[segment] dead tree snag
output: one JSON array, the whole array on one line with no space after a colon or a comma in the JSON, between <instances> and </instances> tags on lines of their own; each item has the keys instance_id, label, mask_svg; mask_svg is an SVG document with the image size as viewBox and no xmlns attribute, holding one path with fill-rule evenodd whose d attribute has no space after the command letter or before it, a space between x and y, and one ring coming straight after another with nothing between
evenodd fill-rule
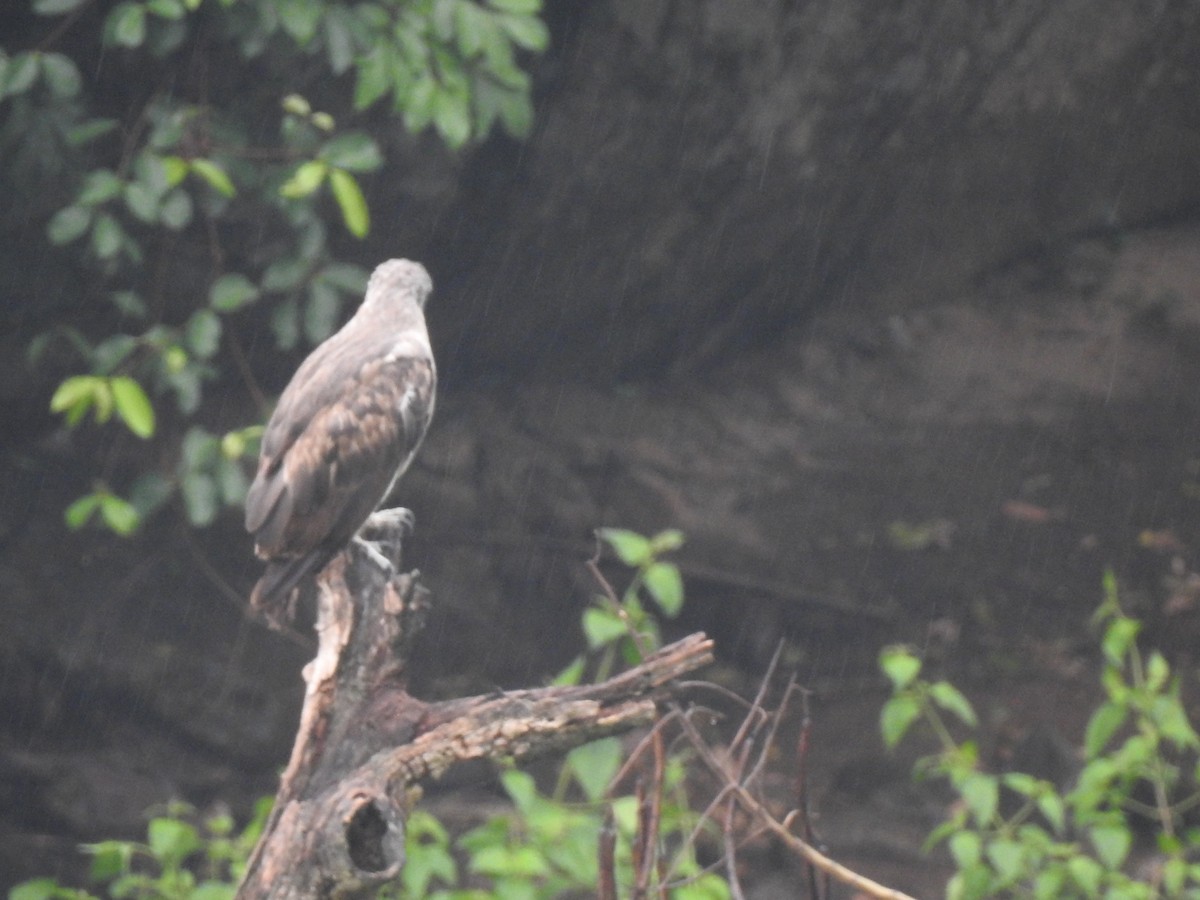
<instances>
[{"instance_id":1,"label":"dead tree snag","mask_svg":"<svg viewBox=\"0 0 1200 900\"><path fill-rule=\"evenodd\" d=\"M428 705L405 692L405 665L412 639L423 623L428 599L415 574L399 572L400 545L411 520L403 510L387 510L373 516L363 534L324 571L318 584L318 653L305 669L306 694L291 759L282 777L276 803L238 891L238 900L305 900L362 896L397 876L404 863L404 820L415 789L462 763L487 758L520 758L563 750L652 721L673 680L712 661L712 642L698 633L658 651L639 666L597 685L519 690Z\"/></svg>"}]
</instances>

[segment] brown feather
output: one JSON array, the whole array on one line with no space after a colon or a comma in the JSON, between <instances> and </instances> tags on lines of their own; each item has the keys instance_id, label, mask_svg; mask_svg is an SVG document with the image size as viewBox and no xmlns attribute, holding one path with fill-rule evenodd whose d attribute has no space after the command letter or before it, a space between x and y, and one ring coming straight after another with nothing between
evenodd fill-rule
<instances>
[{"instance_id":1,"label":"brown feather","mask_svg":"<svg viewBox=\"0 0 1200 900\"><path fill-rule=\"evenodd\" d=\"M407 467L421 443L434 409L436 374L421 308L431 285L423 268L407 261L391 261L377 268L360 311L343 329L315 350L303 363L284 392L264 432L260 463L246 502L246 527L255 537L256 554L271 563L251 598L256 607L276 602L307 575L318 571L350 541Z\"/></svg>"}]
</instances>

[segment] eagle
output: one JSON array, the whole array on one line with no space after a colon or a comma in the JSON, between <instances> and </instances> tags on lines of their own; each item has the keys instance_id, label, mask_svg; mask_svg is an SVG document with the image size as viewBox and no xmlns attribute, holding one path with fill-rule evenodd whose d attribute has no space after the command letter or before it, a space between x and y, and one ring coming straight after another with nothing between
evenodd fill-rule
<instances>
[{"instance_id":1,"label":"eagle","mask_svg":"<svg viewBox=\"0 0 1200 900\"><path fill-rule=\"evenodd\" d=\"M292 591L306 576L318 574L354 537L408 467L421 444L435 409L436 371L424 315L425 304L432 291L432 280L421 263L395 258L379 265L370 276L363 302L350 320L306 358L282 393L263 433L259 464L245 503L245 527L254 537L256 555L268 563L251 596L251 606L275 619L275 611L288 604Z\"/></svg>"}]
</instances>

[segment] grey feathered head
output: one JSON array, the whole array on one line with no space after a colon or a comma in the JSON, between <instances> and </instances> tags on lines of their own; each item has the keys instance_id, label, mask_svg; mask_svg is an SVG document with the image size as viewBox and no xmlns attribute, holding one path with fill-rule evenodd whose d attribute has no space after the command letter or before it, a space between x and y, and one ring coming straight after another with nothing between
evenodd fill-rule
<instances>
[{"instance_id":1,"label":"grey feathered head","mask_svg":"<svg viewBox=\"0 0 1200 900\"><path fill-rule=\"evenodd\" d=\"M422 309L432 291L432 280L424 265L405 259L392 259L382 263L376 267L369 279L364 304L374 305L384 300L399 295L412 297Z\"/></svg>"}]
</instances>

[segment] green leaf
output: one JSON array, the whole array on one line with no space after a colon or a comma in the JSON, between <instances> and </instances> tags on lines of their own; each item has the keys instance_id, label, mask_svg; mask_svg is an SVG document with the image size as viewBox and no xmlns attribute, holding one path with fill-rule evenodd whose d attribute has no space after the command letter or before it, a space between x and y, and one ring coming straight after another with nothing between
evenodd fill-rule
<instances>
[{"instance_id":1,"label":"green leaf","mask_svg":"<svg viewBox=\"0 0 1200 900\"><path fill-rule=\"evenodd\" d=\"M318 278L344 293L356 296L364 294L369 274L362 268L356 265L341 263L331 263L323 268L318 274Z\"/></svg>"},{"instance_id":2,"label":"green leaf","mask_svg":"<svg viewBox=\"0 0 1200 900\"><path fill-rule=\"evenodd\" d=\"M966 776L958 786L959 791L967 807L979 826L984 827L991 823L996 814L999 800L999 784L997 776L976 772Z\"/></svg>"},{"instance_id":3,"label":"green leaf","mask_svg":"<svg viewBox=\"0 0 1200 900\"><path fill-rule=\"evenodd\" d=\"M905 735L910 727L921 714L921 705L918 699L910 695L898 695L888 700L882 707L880 725L886 748L893 749Z\"/></svg>"},{"instance_id":4,"label":"green leaf","mask_svg":"<svg viewBox=\"0 0 1200 900\"><path fill-rule=\"evenodd\" d=\"M534 109L528 92L521 90L506 90L498 95L498 110L500 118L506 132L513 137L520 139L528 137L532 130L534 118Z\"/></svg>"},{"instance_id":5,"label":"green leaf","mask_svg":"<svg viewBox=\"0 0 1200 900\"><path fill-rule=\"evenodd\" d=\"M171 497L174 492L173 482L158 472L146 472L135 479L129 490L129 501L142 519L146 518L162 507Z\"/></svg>"},{"instance_id":6,"label":"green leaf","mask_svg":"<svg viewBox=\"0 0 1200 900\"><path fill-rule=\"evenodd\" d=\"M101 213L97 218L93 226L91 234L91 245L94 253L100 259L109 259L115 256L119 251L124 238L124 233L116 219L106 213Z\"/></svg>"},{"instance_id":7,"label":"green leaf","mask_svg":"<svg viewBox=\"0 0 1200 900\"><path fill-rule=\"evenodd\" d=\"M168 155L159 158L163 171L167 186L174 187L180 184L187 176L191 168L188 161L178 156Z\"/></svg>"},{"instance_id":8,"label":"green leaf","mask_svg":"<svg viewBox=\"0 0 1200 900\"><path fill-rule=\"evenodd\" d=\"M215 473L215 479L222 500L229 505L239 504L245 500L249 485L242 467L238 464L223 458L218 462Z\"/></svg>"},{"instance_id":9,"label":"green leaf","mask_svg":"<svg viewBox=\"0 0 1200 900\"><path fill-rule=\"evenodd\" d=\"M0 99L24 93L35 83L40 69L37 52L25 52L14 55L0 71Z\"/></svg>"},{"instance_id":10,"label":"green leaf","mask_svg":"<svg viewBox=\"0 0 1200 900\"><path fill-rule=\"evenodd\" d=\"M729 900L731 895L728 883L720 876L713 873L709 873L679 887L673 889L670 893L672 900Z\"/></svg>"},{"instance_id":11,"label":"green leaf","mask_svg":"<svg viewBox=\"0 0 1200 900\"><path fill-rule=\"evenodd\" d=\"M279 293L291 291L298 287L309 274L309 261L301 256L281 258L270 264L265 271L262 278L262 289L270 293Z\"/></svg>"},{"instance_id":12,"label":"green leaf","mask_svg":"<svg viewBox=\"0 0 1200 900\"><path fill-rule=\"evenodd\" d=\"M155 414L149 399L140 384L132 378L125 376L112 377L110 382L117 414L135 435L144 439L151 437L155 430Z\"/></svg>"},{"instance_id":13,"label":"green leaf","mask_svg":"<svg viewBox=\"0 0 1200 900\"><path fill-rule=\"evenodd\" d=\"M75 205L71 205L59 210L50 220L47 226L47 236L51 243L57 246L61 246L72 242L81 236L90 226L92 219L92 214L89 209Z\"/></svg>"},{"instance_id":14,"label":"green leaf","mask_svg":"<svg viewBox=\"0 0 1200 900\"><path fill-rule=\"evenodd\" d=\"M91 207L104 203L120 195L125 183L114 173L107 169L99 169L88 173L76 201L79 205Z\"/></svg>"},{"instance_id":15,"label":"green leaf","mask_svg":"<svg viewBox=\"0 0 1200 900\"><path fill-rule=\"evenodd\" d=\"M108 374L114 371L138 346L138 340L129 334L116 334L99 343L92 351L93 367L98 374Z\"/></svg>"},{"instance_id":16,"label":"green leaf","mask_svg":"<svg viewBox=\"0 0 1200 900\"><path fill-rule=\"evenodd\" d=\"M647 589L663 613L669 618L675 618L681 611L684 597L682 580L678 567L672 563L659 561L649 566L643 574L643 581Z\"/></svg>"},{"instance_id":17,"label":"green leaf","mask_svg":"<svg viewBox=\"0 0 1200 900\"><path fill-rule=\"evenodd\" d=\"M182 461L185 468L190 469L202 469L214 462L219 456L219 441L213 434L200 427L191 427L185 435L182 446Z\"/></svg>"},{"instance_id":18,"label":"green leaf","mask_svg":"<svg viewBox=\"0 0 1200 900\"><path fill-rule=\"evenodd\" d=\"M589 607L584 612L582 618L582 625L589 647L595 649L606 645L624 636L628 633L625 623L620 617L610 611L594 607Z\"/></svg>"},{"instance_id":19,"label":"green leaf","mask_svg":"<svg viewBox=\"0 0 1200 900\"><path fill-rule=\"evenodd\" d=\"M471 125L470 108L466 97L455 92L444 90L436 93L433 99L433 122L446 144L452 149L461 148L471 135Z\"/></svg>"},{"instance_id":20,"label":"green leaf","mask_svg":"<svg viewBox=\"0 0 1200 900\"><path fill-rule=\"evenodd\" d=\"M952 835L948 841L948 846L958 868L965 869L976 864L980 861L982 852L982 842L980 836L974 832L964 830Z\"/></svg>"},{"instance_id":21,"label":"green leaf","mask_svg":"<svg viewBox=\"0 0 1200 900\"><path fill-rule=\"evenodd\" d=\"M1047 791L1039 796L1036 802L1039 811L1051 826L1056 834L1061 834L1065 831L1066 823L1065 805L1063 800L1055 791Z\"/></svg>"},{"instance_id":22,"label":"green leaf","mask_svg":"<svg viewBox=\"0 0 1200 900\"><path fill-rule=\"evenodd\" d=\"M201 842L195 827L186 822L171 818L160 817L150 820L147 833L149 847L154 857L161 862L179 863L201 847Z\"/></svg>"},{"instance_id":23,"label":"green leaf","mask_svg":"<svg viewBox=\"0 0 1200 900\"><path fill-rule=\"evenodd\" d=\"M93 119L71 127L66 132L67 142L74 147L79 147L87 144L99 137L111 132L118 126L115 119Z\"/></svg>"},{"instance_id":24,"label":"green leaf","mask_svg":"<svg viewBox=\"0 0 1200 900\"><path fill-rule=\"evenodd\" d=\"M599 528L596 532L600 539L609 545L620 560L625 564L634 568L639 568L650 563L653 557L652 545L648 539L637 533L629 530L617 528Z\"/></svg>"},{"instance_id":25,"label":"green leaf","mask_svg":"<svg viewBox=\"0 0 1200 900\"><path fill-rule=\"evenodd\" d=\"M342 169L332 168L329 173L331 188L341 211L344 223L349 231L358 238L364 238L369 231L369 212L366 201L356 180L352 175Z\"/></svg>"},{"instance_id":26,"label":"green leaf","mask_svg":"<svg viewBox=\"0 0 1200 900\"><path fill-rule=\"evenodd\" d=\"M280 195L289 198L298 198L306 196L312 193L321 185L329 171L329 165L322 160L313 160L300 164L286 183L280 187Z\"/></svg>"},{"instance_id":27,"label":"green leaf","mask_svg":"<svg viewBox=\"0 0 1200 900\"><path fill-rule=\"evenodd\" d=\"M1183 890L1187 875L1187 863L1183 858L1176 857L1166 860L1162 867L1162 882L1166 896L1171 897L1183 896Z\"/></svg>"},{"instance_id":28,"label":"green leaf","mask_svg":"<svg viewBox=\"0 0 1200 900\"><path fill-rule=\"evenodd\" d=\"M1145 680L1147 691L1158 692L1165 685L1170 675L1170 667L1162 653L1156 650L1151 652L1146 664L1146 676Z\"/></svg>"},{"instance_id":29,"label":"green leaf","mask_svg":"<svg viewBox=\"0 0 1200 900\"><path fill-rule=\"evenodd\" d=\"M275 0L274 7L278 12L281 25L299 46L303 47L311 41L315 34L320 21L324 5L310 0Z\"/></svg>"},{"instance_id":30,"label":"green leaf","mask_svg":"<svg viewBox=\"0 0 1200 900\"><path fill-rule=\"evenodd\" d=\"M677 529L666 529L650 537L651 552L655 557L677 550L682 547L685 542L683 532Z\"/></svg>"},{"instance_id":31,"label":"green leaf","mask_svg":"<svg viewBox=\"0 0 1200 900\"><path fill-rule=\"evenodd\" d=\"M991 840L986 846L986 857L1001 879L1008 883L1014 883L1024 872L1024 849L1020 842L1011 839L998 838Z\"/></svg>"},{"instance_id":32,"label":"green leaf","mask_svg":"<svg viewBox=\"0 0 1200 900\"><path fill-rule=\"evenodd\" d=\"M553 679L552 684L555 686L568 686L580 684L586 667L586 660L581 656L577 657L569 664Z\"/></svg>"},{"instance_id":33,"label":"green leaf","mask_svg":"<svg viewBox=\"0 0 1200 900\"><path fill-rule=\"evenodd\" d=\"M79 498L69 505L65 511L64 516L65 522L71 530L78 530L85 526L100 504L103 495L98 491Z\"/></svg>"},{"instance_id":34,"label":"green leaf","mask_svg":"<svg viewBox=\"0 0 1200 900\"><path fill-rule=\"evenodd\" d=\"M488 4L495 9L505 12L526 15L539 13L542 8L542 0L488 0Z\"/></svg>"},{"instance_id":35,"label":"green leaf","mask_svg":"<svg viewBox=\"0 0 1200 900\"><path fill-rule=\"evenodd\" d=\"M361 111L371 106L392 87L392 53L386 45L376 44L369 52L359 57L357 63L357 75L354 94L354 109Z\"/></svg>"},{"instance_id":36,"label":"green leaf","mask_svg":"<svg viewBox=\"0 0 1200 900\"><path fill-rule=\"evenodd\" d=\"M41 58L41 65L43 76L53 96L59 99L71 99L79 94L82 84L82 80L78 69L71 59L59 53L44 53Z\"/></svg>"},{"instance_id":37,"label":"green leaf","mask_svg":"<svg viewBox=\"0 0 1200 900\"><path fill-rule=\"evenodd\" d=\"M527 50L535 52L543 52L549 44L549 30L541 19L534 16L507 14L499 18L500 25L516 44Z\"/></svg>"},{"instance_id":38,"label":"green leaf","mask_svg":"<svg viewBox=\"0 0 1200 900\"><path fill-rule=\"evenodd\" d=\"M151 224L157 220L159 215L159 197L149 185L139 181L135 181L127 185L124 191L124 198L126 206L135 217L144 223Z\"/></svg>"},{"instance_id":39,"label":"green leaf","mask_svg":"<svg viewBox=\"0 0 1200 900\"><path fill-rule=\"evenodd\" d=\"M1134 619L1120 617L1113 620L1106 630L1101 644L1104 654L1110 665L1121 666L1129 649L1136 638L1141 628L1141 623Z\"/></svg>"},{"instance_id":40,"label":"green leaf","mask_svg":"<svg viewBox=\"0 0 1200 900\"><path fill-rule=\"evenodd\" d=\"M186 10L181 0L146 0L145 6L149 12L161 18L171 21L181 20L186 14Z\"/></svg>"},{"instance_id":41,"label":"green leaf","mask_svg":"<svg viewBox=\"0 0 1200 900\"><path fill-rule=\"evenodd\" d=\"M532 846L506 846L497 844L482 847L470 856L469 867L471 871L482 875L516 877L526 879L547 875L550 870L542 851Z\"/></svg>"},{"instance_id":42,"label":"green leaf","mask_svg":"<svg viewBox=\"0 0 1200 900\"><path fill-rule=\"evenodd\" d=\"M496 27L492 14L472 2L460 2L454 5L454 38L459 51L464 58L471 58L478 54Z\"/></svg>"},{"instance_id":43,"label":"green leaf","mask_svg":"<svg viewBox=\"0 0 1200 900\"><path fill-rule=\"evenodd\" d=\"M573 776L582 789L588 802L598 802L603 798L612 779L620 768L623 758L623 751L621 743L618 738L605 738L579 746L568 753L566 762Z\"/></svg>"},{"instance_id":44,"label":"green leaf","mask_svg":"<svg viewBox=\"0 0 1200 900\"><path fill-rule=\"evenodd\" d=\"M524 813L528 813L538 801L539 797L535 781L530 774L511 768L501 772L500 780L503 787L516 807Z\"/></svg>"},{"instance_id":45,"label":"green leaf","mask_svg":"<svg viewBox=\"0 0 1200 900\"><path fill-rule=\"evenodd\" d=\"M237 890L236 885L228 882L208 881L203 881L188 893L188 900L234 900Z\"/></svg>"},{"instance_id":46,"label":"green leaf","mask_svg":"<svg viewBox=\"0 0 1200 900\"><path fill-rule=\"evenodd\" d=\"M52 878L39 878L20 883L10 889L7 895L8 900L52 900L66 896L63 888Z\"/></svg>"},{"instance_id":47,"label":"green leaf","mask_svg":"<svg viewBox=\"0 0 1200 900\"><path fill-rule=\"evenodd\" d=\"M188 519L193 526L202 527L209 525L216 517L219 505L217 488L212 478L202 472L193 471L188 473L182 478L180 486Z\"/></svg>"},{"instance_id":48,"label":"green leaf","mask_svg":"<svg viewBox=\"0 0 1200 900\"><path fill-rule=\"evenodd\" d=\"M34 0L32 7L35 13L44 16L60 15L70 12L80 6L86 0Z\"/></svg>"},{"instance_id":49,"label":"green leaf","mask_svg":"<svg viewBox=\"0 0 1200 900\"><path fill-rule=\"evenodd\" d=\"M1120 869L1126 858L1131 846L1132 836L1128 827L1120 824L1094 826L1090 831L1089 837L1102 863L1109 869L1114 871Z\"/></svg>"},{"instance_id":50,"label":"green leaf","mask_svg":"<svg viewBox=\"0 0 1200 900\"><path fill-rule=\"evenodd\" d=\"M210 359L219 349L222 325L218 315L210 309L200 309L193 313L185 327L185 343L195 357L202 359Z\"/></svg>"},{"instance_id":51,"label":"green leaf","mask_svg":"<svg viewBox=\"0 0 1200 900\"><path fill-rule=\"evenodd\" d=\"M259 289L245 276L239 273L228 273L218 278L209 289L209 306L221 313L235 312L259 297Z\"/></svg>"},{"instance_id":52,"label":"green leaf","mask_svg":"<svg viewBox=\"0 0 1200 900\"><path fill-rule=\"evenodd\" d=\"M375 171L383 164L383 157L376 142L367 134L360 132L350 132L334 138L325 144L320 152L320 157L334 167L355 172Z\"/></svg>"},{"instance_id":53,"label":"green leaf","mask_svg":"<svg viewBox=\"0 0 1200 900\"><path fill-rule=\"evenodd\" d=\"M929 686L929 693L932 700L941 708L952 714L967 726L973 727L977 726L977 718L972 706L963 694L954 686L946 681L939 681Z\"/></svg>"},{"instance_id":54,"label":"green leaf","mask_svg":"<svg viewBox=\"0 0 1200 900\"><path fill-rule=\"evenodd\" d=\"M99 396L104 390L102 379L89 375L83 376L72 376L60 384L51 398L50 405L51 412L66 414L68 424L75 424L93 404L99 403Z\"/></svg>"},{"instance_id":55,"label":"green leaf","mask_svg":"<svg viewBox=\"0 0 1200 900\"><path fill-rule=\"evenodd\" d=\"M163 200L159 213L159 220L169 229L177 231L185 227L190 223L193 213L193 205L190 197L183 189L175 188L169 192Z\"/></svg>"},{"instance_id":56,"label":"green leaf","mask_svg":"<svg viewBox=\"0 0 1200 900\"><path fill-rule=\"evenodd\" d=\"M111 494L104 494L100 500L100 512L105 523L112 531L121 536L126 536L134 532L140 523L140 518L138 513L132 505L123 499Z\"/></svg>"},{"instance_id":57,"label":"green leaf","mask_svg":"<svg viewBox=\"0 0 1200 900\"><path fill-rule=\"evenodd\" d=\"M1057 900L1064 895L1064 885L1066 874L1061 866L1041 871L1033 880L1032 897L1036 900Z\"/></svg>"},{"instance_id":58,"label":"green leaf","mask_svg":"<svg viewBox=\"0 0 1200 900\"><path fill-rule=\"evenodd\" d=\"M299 339L300 329L300 313L294 297L276 305L271 316L271 327L279 348L285 350L295 347Z\"/></svg>"},{"instance_id":59,"label":"green leaf","mask_svg":"<svg viewBox=\"0 0 1200 900\"><path fill-rule=\"evenodd\" d=\"M221 437L220 446L222 456L229 460L239 460L246 451L247 443L245 430L236 430L228 432Z\"/></svg>"},{"instance_id":60,"label":"green leaf","mask_svg":"<svg viewBox=\"0 0 1200 900\"><path fill-rule=\"evenodd\" d=\"M105 23L106 42L129 48L135 48L141 45L145 38L146 27L145 23L146 11L140 3L130 2L123 2L113 9L108 16Z\"/></svg>"},{"instance_id":61,"label":"green leaf","mask_svg":"<svg viewBox=\"0 0 1200 900\"><path fill-rule=\"evenodd\" d=\"M221 166L209 159L201 158L196 158L189 161L190 170L208 183L212 188L225 197L232 197L236 195L236 188L229 176Z\"/></svg>"},{"instance_id":62,"label":"green leaf","mask_svg":"<svg viewBox=\"0 0 1200 900\"><path fill-rule=\"evenodd\" d=\"M306 117L310 115L312 111L311 103L303 96L299 94L293 93L285 96L281 102L281 105L285 112L301 117Z\"/></svg>"},{"instance_id":63,"label":"green leaf","mask_svg":"<svg viewBox=\"0 0 1200 900\"><path fill-rule=\"evenodd\" d=\"M315 344L325 339L335 330L341 307L341 298L333 288L319 281L314 281L310 284L308 292L309 296L305 311L304 324L305 334L309 341Z\"/></svg>"},{"instance_id":64,"label":"green leaf","mask_svg":"<svg viewBox=\"0 0 1200 900\"><path fill-rule=\"evenodd\" d=\"M414 134L424 129L433 119L435 101L438 93L437 84L432 78L424 77L416 79L412 84L405 102L403 112L405 127Z\"/></svg>"},{"instance_id":65,"label":"green leaf","mask_svg":"<svg viewBox=\"0 0 1200 900\"><path fill-rule=\"evenodd\" d=\"M1032 797L1040 793L1044 788L1044 783L1033 776L1023 772L1006 772L1000 777L1004 786L1026 797Z\"/></svg>"},{"instance_id":66,"label":"green leaf","mask_svg":"<svg viewBox=\"0 0 1200 900\"><path fill-rule=\"evenodd\" d=\"M922 666L921 661L906 647L899 645L891 645L883 648L880 653L879 664L882 671L891 682L895 690L901 690L909 686L919 674Z\"/></svg>"},{"instance_id":67,"label":"green leaf","mask_svg":"<svg viewBox=\"0 0 1200 900\"><path fill-rule=\"evenodd\" d=\"M332 73L336 76L345 73L353 63L356 50L353 35L354 20L352 14L341 6L331 6L326 11L323 24L326 51Z\"/></svg>"},{"instance_id":68,"label":"green leaf","mask_svg":"<svg viewBox=\"0 0 1200 900\"><path fill-rule=\"evenodd\" d=\"M1111 702L1105 702L1094 711L1088 723L1084 740L1084 752L1086 758L1091 759L1099 755L1108 744L1112 737L1125 721L1128 709L1123 705Z\"/></svg>"}]
</instances>

